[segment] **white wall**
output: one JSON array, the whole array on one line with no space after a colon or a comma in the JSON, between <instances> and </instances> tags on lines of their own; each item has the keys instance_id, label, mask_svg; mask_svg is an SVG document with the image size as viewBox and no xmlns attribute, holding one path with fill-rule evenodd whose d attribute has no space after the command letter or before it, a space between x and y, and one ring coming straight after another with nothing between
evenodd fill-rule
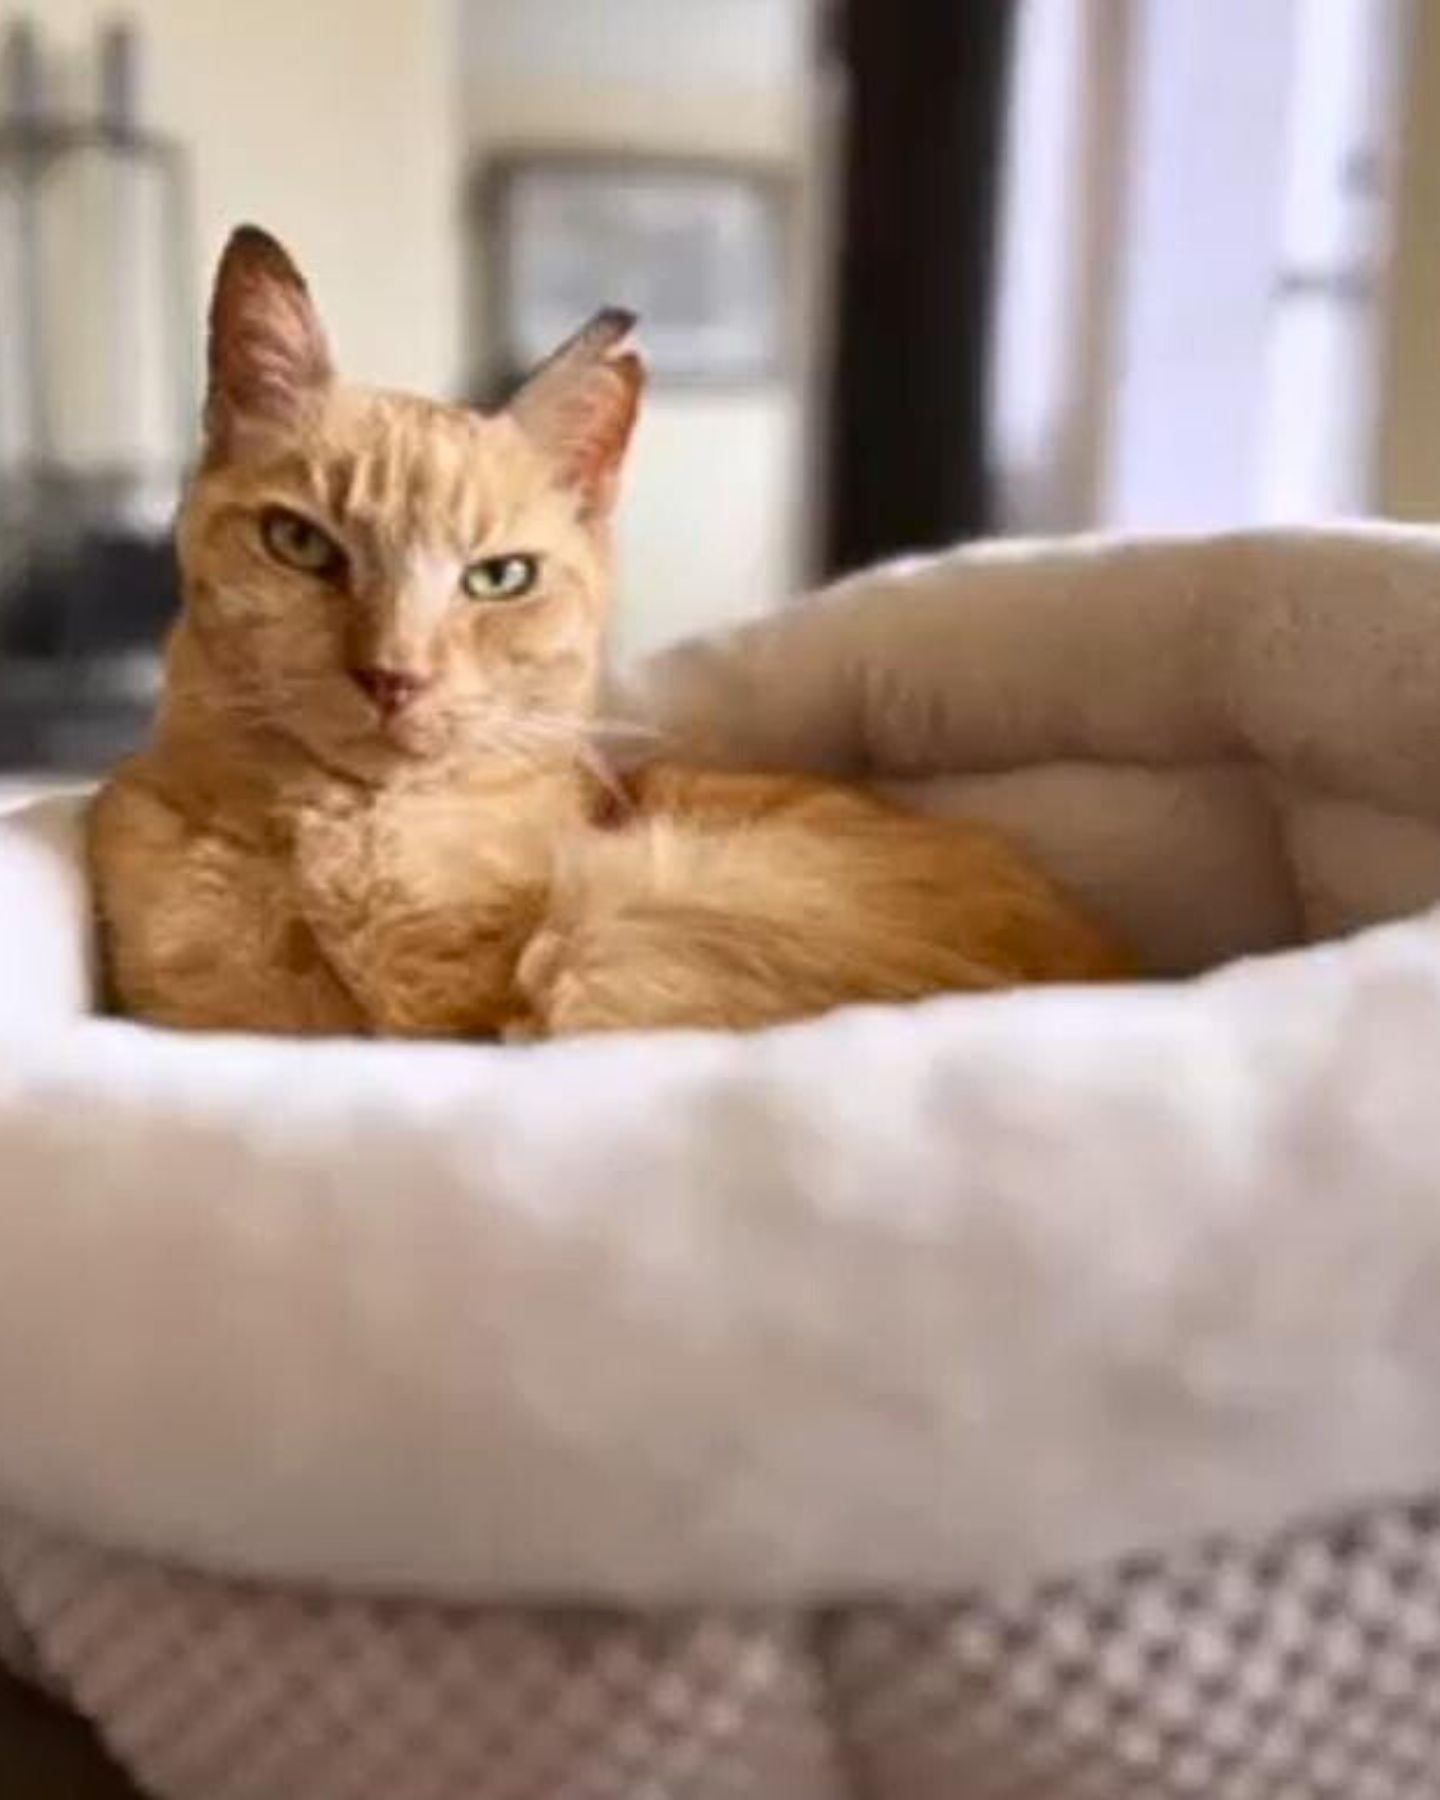
<instances>
[{"instance_id":1,"label":"white wall","mask_svg":"<svg viewBox=\"0 0 1440 1800\"><path fill-rule=\"evenodd\" d=\"M810 0L559 0L465 0L463 15L463 120L471 156L529 145L642 149L763 159L796 175L801 242L807 241ZM782 599L797 579L802 533L804 404L799 379L772 386L726 393L651 390L632 454L618 532L621 577L616 637L621 652L634 652ZM803 293L797 290L797 326L804 331ZM469 323L478 343L485 324L477 315Z\"/></svg>"},{"instance_id":2,"label":"white wall","mask_svg":"<svg viewBox=\"0 0 1440 1800\"><path fill-rule=\"evenodd\" d=\"M1278 254L1285 278L1272 308L1258 505L1264 519L1312 518L1371 511L1380 501L1382 362L1390 274L1388 253L1395 220L1397 123L1405 0L1298 0L1285 208Z\"/></svg>"},{"instance_id":3,"label":"white wall","mask_svg":"<svg viewBox=\"0 0 1440 1800\"><path fill-rule=\"evenodd\" d=\"M1374 503L1380 457L1379 357L1392 200L1389 171L1400 0L1024 0L1010 138L995 405L1005 523L1018 530L1048 530L1090 525L1147 530L1204 529L1355 513Z\"/></svg>"},{"instance_id":4,"label":"white wall","mask_svg":"<svg viewBox=\"0 0 1440 1800\"><path fill-rule=\"evenodd\" d=\"M990 384L990 422L994 445L996 492L1001 528L1020 533L1053 533L1082 528L1095 522L1108 451L1115 349L1114 323L1128 168L1127 112L1133 15L1130 0L1025 0L1019 11L1006 133L997 275L997 324Z\"/></svg>"},{"instance_id":5,"label":"white wall","mask_svg":"<svg viewBox=\"0 0 1440 1800\"><path fill-rule=\"evenodd\" d=\"M1102 505L1105 522L1154 528L1203 527L1244 521L1252 515L1258 485L1270 309L1275 279L1285 184L1294 0L1141 0L1130 130L1130 185L1119 318L1112 464Z\"/></svg>"}]
</instances>

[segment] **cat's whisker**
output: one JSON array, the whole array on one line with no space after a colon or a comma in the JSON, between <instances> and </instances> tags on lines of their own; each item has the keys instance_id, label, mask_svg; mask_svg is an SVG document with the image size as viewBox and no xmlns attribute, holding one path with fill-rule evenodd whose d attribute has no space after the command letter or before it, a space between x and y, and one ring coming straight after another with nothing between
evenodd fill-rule
<instances>
[{"instance_id":1,"label":"cat's whisker","mask_svg":"<svg viewBox=\"0 0 1440 1800\"><path fill-rule=\"evenodd\" d=\"M612 743L657 741L660 734L652 728L628 721L589 716L501 710L482 705L466 710L464 716L468 724L491 733L494 738L550 746L561 744L576 746Z\"/></svg>"},{"instance_id":2,"label":"cat's whisker","mask_svg":"<svg viewBox=\"0 0 1440 1800\"><path fill-rule=\"evenodd\" d=\"M664 735L658 728L633 721L599 719L591 722L591 735L633 739L637 741L658 742Z\"/></svg>"},{"instance_id":3,"label":"cat's whisker","mask_svg":"<svg viewBox=\"0 0 1440 1800\"><path fill-rule=\"evenodd\" d=\"M662 734L655 728L632 721L592 717L567 719L555 714L555 726L590 741L610 740L615 741L630 740L648 742L658 741Z\"/></svg>"}]
</instances>

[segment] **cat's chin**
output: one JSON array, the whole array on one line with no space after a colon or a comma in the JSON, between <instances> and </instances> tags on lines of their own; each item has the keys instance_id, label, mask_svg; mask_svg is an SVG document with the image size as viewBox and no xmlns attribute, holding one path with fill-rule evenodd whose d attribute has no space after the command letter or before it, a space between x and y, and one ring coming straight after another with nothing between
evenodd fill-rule
<instances>
[{"instance_id":1,"label":"cat's chin","mask_svg":"<svg viewBox=\"0 0 1440 1800\"><path fill-rule=\"evenodd\" d=\"M320 770L344 779L370 785L382 784L402 770L418 767L436 758L436 752L414 738L402 743L388 730L374 728L353 733L314 735L292 733L292 740L304 758Z\"/></svg>"}]
</instances>

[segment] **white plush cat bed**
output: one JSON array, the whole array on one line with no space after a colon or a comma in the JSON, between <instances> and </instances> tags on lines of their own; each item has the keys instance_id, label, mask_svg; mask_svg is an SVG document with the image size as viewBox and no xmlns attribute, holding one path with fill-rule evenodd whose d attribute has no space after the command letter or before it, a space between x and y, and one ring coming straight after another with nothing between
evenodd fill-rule
<instances>
[{"instance_id":1,"label":"white plush cat bed","mask_svg":"<svg viewBox=\"0 0 1440 1800\"><path fill-rule=\"evenodd\" d=\"M0 1612L41 1674L93 1713L162 1795L353 1793L303 1730L291 1764L242 1756L232 1670L227 1751L195 1749L199 1703L185 1691L189 1762L140 1728L93 1668L106 1634L74 1627L97 1583L123 1621L189 1582L211 1609L281 1606L273 1593L161 1572L132 1553L233 1577L353 1590L351 1631L415 1645L415 1611L455 1632L524 1603L708 1607L724 1667L759 1669L734 1619L764 1619L764 1690L814 1696L815 1769L785 1794L957 1792L979 1767L911 1747L860 1784L831 1742L848 1691L796 1621L859 1599L904 1608L1063 1574L1098 1582L1108 1562L1224 1537L1260 1541L1345 1511L1440 1490L1440 912L1440 716L1440 534L1363 530L1187 542L1004 547L879 571L734 636L674 653L649 670L640 703L692 753L760 765L803 764L895 784L916 802L1003 820L1169 976L1323 937L1204 976L1111 990L1039 991L852 1012L757 1038L665 1036L511 1050L181 1038L93 1017L76 801L47 802L0 823L0 1501ZM385 1794L608 1794L562 1771L492 1782L481 1757L463 1790L414 1765ZM510 1613L507 1670L523 1637L559 1692L565 1662L537 1614ZM1440 1569L1424 1504L1373 1526ZM699 1750L680 1774L638 1791L686 1797L730 1792ZM1419 1639L1440 1647L1440 1579Z\"/></svg>"}]
</instances>

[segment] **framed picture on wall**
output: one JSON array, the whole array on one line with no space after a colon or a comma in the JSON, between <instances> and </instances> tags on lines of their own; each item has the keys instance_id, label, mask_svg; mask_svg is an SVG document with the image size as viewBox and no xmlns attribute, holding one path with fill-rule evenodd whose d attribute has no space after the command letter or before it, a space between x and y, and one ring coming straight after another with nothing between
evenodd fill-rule
<instances>
[{"instance_id":1,"label":"framed picture on wall","mask_svg":"<svg viewBox=\"0 0 1440 1800\"><path fill-rule=\"evenodd\" d=\"M680 157L553 150L508 153L489 160L478 178L474 250L484 274L490 374L503 382L539 361L601 305L617 304L636 311L650 374L657 383L747 386L774 382L785 373L790 302L789 183L785 173L768 166Z\"/></svg>"}]
</instances>

